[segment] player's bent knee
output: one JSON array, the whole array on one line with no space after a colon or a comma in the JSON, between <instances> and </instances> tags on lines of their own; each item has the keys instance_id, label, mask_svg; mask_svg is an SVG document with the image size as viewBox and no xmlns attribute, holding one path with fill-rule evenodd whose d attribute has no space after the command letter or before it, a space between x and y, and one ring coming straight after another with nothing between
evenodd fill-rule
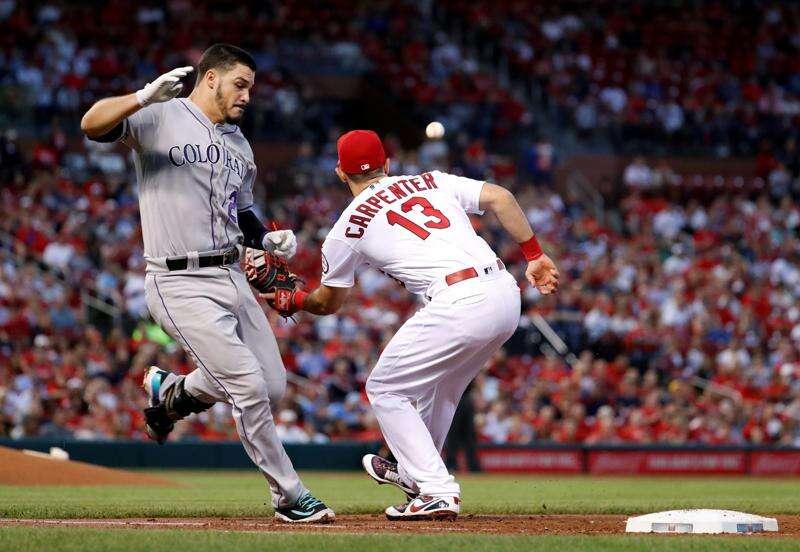
<instances>
[{"instance_id":1,"label":"player's bent knee","mask_svg":"<svg viewBox=\"0 0 800 552\"><path fill-rule=\"evenodd\" d=\"M271 402L270 389L261 373L249 375L241 380L238 393L234 398L236 403L239 408L249 408L266 405L268 409Z\"/></svg>"},{"instance_id":2,"label":"player's bent knee","mask_svg":"<svg viewBox=\"0 0 800 552\"><path fill-rule=\"evenodd\" d=\"M371 383L368 379L365 389L370 403L375 411L381 411L385 412L399 410L403 410L404 404L408 399L397 394L379 384Z\"/></svg>"},{"instance_id":3,"label":"player's bent knee","mask_svg":"<svg viewBox=\"0 0 800 552\"><path fill-rule=\"evenodd\" d=\"M365 386L365 391L370 402L370 403L374 405L376 399L380 394L379 385L375 383L375 381L371 379L367 379Z\"/></svg>"},{"instance_id":4,"label":"player's bent knee","mask_svg":"<svg viewBox=\"0 0 800 552\"><path fill-rule=\"evenodd\" d=\"M267 387L268 397L271 403L276 403L282 399L285 393L287 384L285 378L281 378L279 379L271 379L267 381Z\"/></svg>"},{"instance_id":5,"label":"player's bent knee","mask_svg":"<svg viewBox=\"0 0 800 552\"><path fill-rule=\"evenodd\" d=\"M372 405L376 400L380 400L384 398L388 395L397 394L402 394L405 385L399 385L394 382L388 382L379 376L375 378L376 372L380 373L377 366L365 383L365 391Z\"/></svg>"}]
</instances>

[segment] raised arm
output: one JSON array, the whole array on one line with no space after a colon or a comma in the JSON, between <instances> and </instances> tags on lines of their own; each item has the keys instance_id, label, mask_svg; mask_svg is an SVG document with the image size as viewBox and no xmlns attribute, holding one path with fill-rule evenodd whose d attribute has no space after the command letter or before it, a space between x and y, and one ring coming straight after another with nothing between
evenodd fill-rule
<instances>
[{"instance_id":1,"label":"raised arm","mask_svg":"<svg viewBox=\"0 0 800 552\"><path fill-rule=\"evenodd\" d=\"M511 192L504 188L490 183L485 183L481 190L479 204L480 209L492 211L497 217L501 225L520 246L527 261L526 277L531 285L535 286L542 294L549 294L555 292L559 283L559 272L552 260L542 251L537 239L524 213Z\"/></svg>"},{"instance_id":2,"label":"raised arm","mask_svg":"<svg viewBox=\"0 0 800 552\"><path fill-rule=\"evenodd\" d=\"M152 103L164 102L177 96L182 88L181 79L193 71L193 67L185 66L171 71L160 76L154 81L135 93L102 99L97 102L86 112L81 121L81 129L88 137L93 139L102 137L110 132L124 120L142 108Z\"/></svg>"},{"instance_id":3,"label":"raised arm","mask_svg":"<svg viewBox=\"0 0 800 552\"><path fill-rule=\"evenodd\" d=\"M95 103L85 114L81 120L81 129L84 134L91 139L99 138L109 133L125 119L132 115L142 108L138 101L135 92L127 95L102 99Z\"/></svg>"}]
</instances>

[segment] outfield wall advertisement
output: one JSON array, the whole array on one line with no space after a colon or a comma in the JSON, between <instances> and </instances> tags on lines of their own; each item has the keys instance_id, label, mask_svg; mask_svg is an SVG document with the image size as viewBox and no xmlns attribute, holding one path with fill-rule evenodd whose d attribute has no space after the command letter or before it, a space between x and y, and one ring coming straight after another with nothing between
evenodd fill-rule
<instances>
[{"instance_id":1,"label":"outfield wall advertisement","mask_svg":"<svg viewBox=\"0 0 800 552\"><path fill-rule=\"evenodd\" d=\"M489 449L479 450L479 458L483 470L488 472L511 473L582 473L584 468L583 463L583 452L579 450L554 450L527 448L515 449Z\"/></svg>"},{"instance_id":2,"label":"outfield wall advertisement","mask_svg":"<svg viewBox=\"0 0 800 552\"><path fill-rule=\"evenodd\" d=\"M502 473L585 474L605 475L658 474L800 476L800 449L745 447L704 448L700 447L620 446L524 445L479 445L478 454L482 469L487 472ZM0 439L0 446L46 452L52 447L64 449L71 459L110 467L139 468L249 469L253 466L240 443L233 441L177 441L161 446L149 441L96 441L49 439ZM381 442L338 442L322 444L286 444L286 450L297 469L327 470L361 470L361 457L367 453L381 453Z\"/></svg>"},{"instance_id":3,"label":"outfield wall advertisement","mask_svg":"<svg viewBox=\"0 0 800 552\"><path fill-rule=\"evenodd\" d=\"M588 473L600 475L611 474L745 474L746 460L744 452L668 451L589 451L588 456Z\"/></svg>"},{"instance_id":4,"label":"outfield wall advertisement","mask_svg":"<svg viewBox=\"0 0 800 552\"><path fill-rule=\"evenodd\" d=\"M792 475L800 475L800 452L794 451L759 451L751 453L750 460L749 473L756 475L773 475L777 476Z\"/></svg>"},{"instance_id":5,"label":"outfield wall advertisement","mask_svg":"<svg viewBox=\"0 0 800 552\"><path fill-rule=\"evenodd\" d=\"M584 447L568 448L495 447L485 446L478 452L483 471L501 473L586 473L594 475L629 475L633 474L652 475L660 474L733 475L789 476L800 475L800 450L713 449L625 448Z\"/></svg>"}]
</instances>

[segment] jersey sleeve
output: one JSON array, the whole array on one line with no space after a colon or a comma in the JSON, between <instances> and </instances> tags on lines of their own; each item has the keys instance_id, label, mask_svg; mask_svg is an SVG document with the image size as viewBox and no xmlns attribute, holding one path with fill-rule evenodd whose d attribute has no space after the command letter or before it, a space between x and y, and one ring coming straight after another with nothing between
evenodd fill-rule
<instances>
[{"instance_id":1,"label":"jersey sleeve","mask_svg":"<svg viewBox=\"0 0 800 552\"><path fill-rule=\"evenodd\" d=\"M322 249L322 274L321 283L330 287L349 288L354 286L355 271L363 262L360 254L344 241L337 239L328 237L323 244Z\"/></svg>"},{"instance_id":2,"label":"jersey sleeve","mask_svg":"<svg viewBox=\"0 0 800 552\"><path fill-rule=\"evenodd\" d=\"M116 140L137 151L146 150L154 148L158 128L163 115L164 103L155 103L141 109L124 120L121 136Z\"/></svg>"},{"instance_id":3,"label":"jersey sleeve","mask_svg":"<svg viewBox=\"0 0 800 552\"><path fill-rule=\"evenodd\" d=\"M482 215L485 212L479 208L480 194L485 182L464 177L436 171L431 171L436 183L439 188L451 194L459 203L467 213L478 214Z\"/></svg>"},{"instance_id":4,"label":"jersey sleeve","mask_svg":"<svg viewBox=\"0 0 800 552\"><path fill-rule=\"evenodd\" d=\"M237 197L237 210L246 210L252 208L254 203L253 189L257 173L257 167L253 164L248 166L247 170Z\"/></svg>"}]
</instances>

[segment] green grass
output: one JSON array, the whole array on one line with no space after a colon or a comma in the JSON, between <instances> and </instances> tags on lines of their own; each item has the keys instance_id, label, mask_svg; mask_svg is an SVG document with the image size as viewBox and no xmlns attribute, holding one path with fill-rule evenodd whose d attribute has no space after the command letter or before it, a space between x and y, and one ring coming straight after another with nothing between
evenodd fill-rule
<instances>
[{"instance_id":1,"label":"green grass","mask_svg":"<svg viewBox=\"0 0 800 552\"><path fill-rule=\"evenodd\" d=\"M655 551L705 550L709 551L797 550L797 541L786 539L764 539L741 536L731 537L638 537L630 536L584 537L543 536L539 537L517 536L491 536L365 535L262 533L154 530L130 529L103 530L78 528L11 527L0 529L0 550L12 550L19 552L34 550L92 552L140 550L173 552L177 550L234 550L238 552L274 550L289 550L300 551L314 549L327 552L365 550L373 552L434 550L438 552L476 550L528 551L532 550Z\"/></svg>"},{"instance_id":2,"label":"green grass","mask_svg":"<svg viewBox=\"0 0 800 552\"><path fill-rule=\"evenodd\" d=\"M612 478L472 475L460 477L464 512L480 514L599 513L632 514L679 508L724 508L765 514L800 513L800 479L716 478ZM255 471L188 472L184 471L160 471L159 475L187 484L185 488L129 487L24 487L0 486L0 517L51 518L95 517L100 518L133 517L262 516L271 514L266 483ZM339 514L378 513L389 504L400 501L403 495L388 486L379 487L361 473L335 473L307 472L302 475L307 486Z\"/></svg>"},{"instance_id":3,"label":"green grass","mask_svg":"<svg viewBox=\"0 0 800 552\"><path fill-rule=\"evenodd\" d=\"M0 526L0 550L94 551L145 550L269 550L382 551L515 550L763 550L799 549L796 539L694 536L688 537L613 535L609 536L538 536L370 534L344 534L340 532L301 533L127 529L104 529L69 527ZM764 514L800 513L800 479L714 478L614 478L462 475L463 512L468 514L607 513L632 514L677 508L696 507L736 509ZM248 517L271 516L266 483L255 471L188 472L184 471L161 471L157 474L186 484L184 488L136 487L29 487L0 486L0 517L30 518L202 517ZM400 492L392 488L378 486L361 473L302 473L305 484L339 514L378 513L388 504L401 500Z\"/></svg>"}]
</instances>

